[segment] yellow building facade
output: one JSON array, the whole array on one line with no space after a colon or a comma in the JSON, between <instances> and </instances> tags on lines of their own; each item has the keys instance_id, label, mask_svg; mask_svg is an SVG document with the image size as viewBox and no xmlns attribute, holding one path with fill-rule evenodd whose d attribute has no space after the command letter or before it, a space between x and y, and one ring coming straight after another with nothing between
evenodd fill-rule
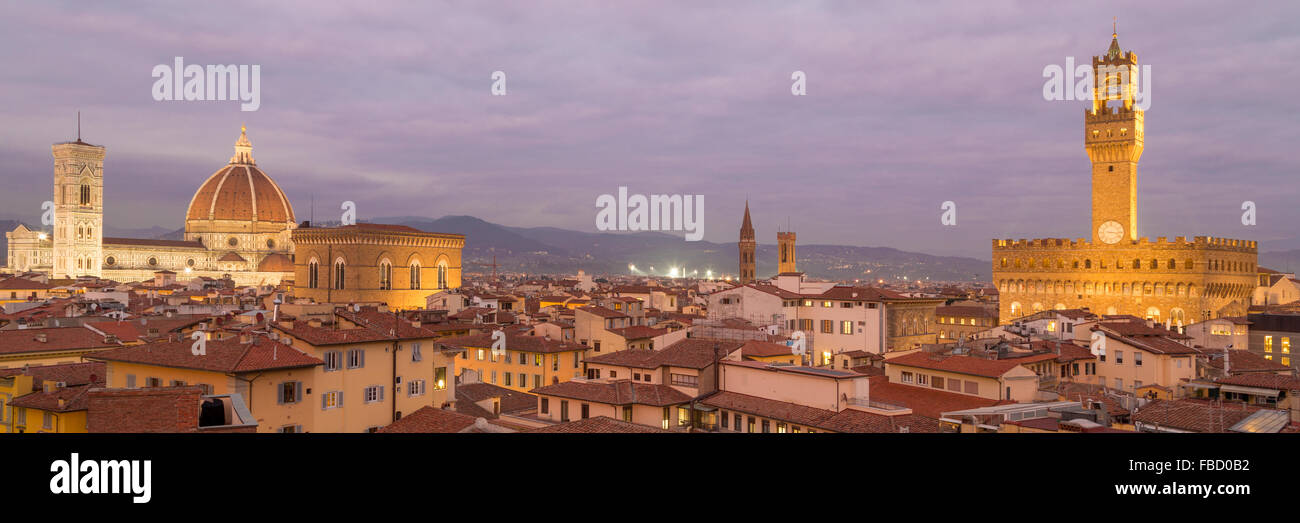
<instances>
[{"instance_id":1,"label":"yellow building facade","mask_svg":"<svg viewBox=\"0 0 1300 523\"><path fill-rule=\"evenodd\" d=\"M423 309L426 305L425 297L440 290L460 288L461 283L461 252L465 243L465 236L457 234L427 233L407 226L378 224L358 224L338 227L301 227L293 230L292 239L296 249L294 264L294 297L311 299L320 303L383 303L394 309Z\"/></svg>"}]
</instances>

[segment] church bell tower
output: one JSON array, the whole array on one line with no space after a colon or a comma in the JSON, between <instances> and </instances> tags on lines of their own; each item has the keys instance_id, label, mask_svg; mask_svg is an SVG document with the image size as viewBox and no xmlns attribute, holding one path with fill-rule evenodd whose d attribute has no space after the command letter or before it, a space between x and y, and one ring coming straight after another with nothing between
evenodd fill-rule
<instances>
[{"instance_id":1,"label":"church bell tower","mask_svg":"<svg viewBox=\"0 0 1300 523\"><path fill-rule=\"evenodd\" d=\"M54 209L52 273L55 277L102 276L103 202L103 163L106 148L83 142L79 135L77 141L54 144L51 149L54 160Z\"/></svg>"},{"instance_id":2,"label":"church bell tower","mask_svg":"<svg viewBox=\"0 0 1300 523\"><path fill-rule=\"evenodd\" d=\"M1144 112L1135 106L1138 69L1137 55L1131 51L1122 53L1115 32L1107 53L1102 56L1094 56L1092 62L1094 75L1093 102L1091 108L1085 110L1085 147L1092 165L1092 243L1115 244L1121 240L1137 240L1137 217L1136 168L1143 150L1144 136Z\"/></svg>"},{"instance_id":3,"label":"church bell tower","mask_svg":"<svg viewBox=\"0 0 1300 523\"><path fill-rule=\"evenodd\" d=\"M755 233L751 221L749 208L746 200L745 212L740 232L740 240L738 244L739 256L739 282L742 285L755 282L756 263L755 258L756 244Z\"/></svg>"}]
</instances>

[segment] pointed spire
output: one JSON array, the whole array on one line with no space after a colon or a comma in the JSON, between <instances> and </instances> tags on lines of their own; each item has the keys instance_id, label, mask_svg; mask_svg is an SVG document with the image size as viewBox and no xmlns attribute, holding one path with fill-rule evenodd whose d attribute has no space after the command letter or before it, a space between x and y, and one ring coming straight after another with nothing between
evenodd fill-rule
<instances>
[{"instance_id":1,"label":"pointed spire","mask_svg":"<svg viewBox=\"0 0 1300 523\"><path fill-rule=\"evenodd\" d=\"M246 135L246 126L241 125L241 134L235 145L235 154L230 160L230 164L241 164L256 165L251 153L252 146Z\"/></svg>"},{"instance_id":2,"label":"pointed spire","mask_svg":"<svg viewBox=\"0 0 1300 523\"><path fill-rule=\"evenodd\" d=\"M746 199L744 216L741 229L741 238L742 240L755 238L754 230L752 224L748 203Z\"/></svg>"},{"instance_id":3,"label":"pointed spire","mask_svg":"<svg viewBox=\"0 0 1300 523\"><path fill-rule=\"evenodd\" d=\"M1117 24L1117 17L1115 17L1113 28L1112 41L1108 50L1107 56L1112 59L1117 58L1123 53L1118 43Z\"/></svg>"}]
</instances>

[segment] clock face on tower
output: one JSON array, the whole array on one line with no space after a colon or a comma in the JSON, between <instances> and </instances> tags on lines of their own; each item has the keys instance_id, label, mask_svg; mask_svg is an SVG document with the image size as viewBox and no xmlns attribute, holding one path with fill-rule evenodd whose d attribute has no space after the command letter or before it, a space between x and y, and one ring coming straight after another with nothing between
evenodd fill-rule
<instances>
[{"instance_id":1,"label":"clock face on tower","mask_svg":"<svg viewBox=\"0 0 1300 523\"><path fill-rule=\"evenodd\" d=\"M1100 225L1098 229L1098 238L1103 242L1107 244L1114 244L1120 241L1124 234L1124 227L1119 223L1115 221L1107 221Z\"/></svg>"}]
</instances>

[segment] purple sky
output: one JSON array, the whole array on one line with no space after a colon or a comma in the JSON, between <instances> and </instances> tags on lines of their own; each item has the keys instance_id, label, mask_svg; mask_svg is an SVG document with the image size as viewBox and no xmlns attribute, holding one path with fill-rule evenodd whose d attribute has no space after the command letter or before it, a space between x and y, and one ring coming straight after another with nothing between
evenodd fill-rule
<instances>
[{"instance_id":1,"label":"purple sky","mask_svg":"<svg viewBox=\"0 0 1300 523\"><path fill-rule=\"evenodd\" d=\"M431 8L427 3L226 2L107 4L54 2L6 3L0 15L0 217L35 221L51 192L50 144L75 138L75 111L83 111L83 139L107 147L106 222L115 227L178 227L195 188L228 160L241 123L247 123L257 161L288 193L301 220L314 193L317 219L337 219L341 200L355 200L362 219L386 216L467 214L511 226L555 226L594 232L595 198L625 185L633 193L704 194L706 240L734 242L747 195L760 242L771 243L788 218L803 243L880 245L933 253L989 257L989 238L1088 237L1090 168L1083 147L1083 102L1043 101L1041 69L1073 55L1082 64L1109 46L1112 16L1119 15L1120 44L1152 67L1153 95L1139 177L1139 233L1144 236L1215 235L1260 240L1262 252L1300 247L1300 211L1294 203L1300 134L1300 6L1293 2L1206 3L958 2L939 4L847 2L740 2L727 7L618 2L466 2ZM152 66L170 64L179 55L190 64L261 64L261 110L241 113L237 102L154 102ZM490 96L490 74L498 69L508 73L508 96ZM790 74L797 69L808 73L808 96L790 95ZM940 227L940 203L958 203L958 227ZM1258 203L1258 226L1240 225L1242 200Z\"/></svg>"}]
</instances>

